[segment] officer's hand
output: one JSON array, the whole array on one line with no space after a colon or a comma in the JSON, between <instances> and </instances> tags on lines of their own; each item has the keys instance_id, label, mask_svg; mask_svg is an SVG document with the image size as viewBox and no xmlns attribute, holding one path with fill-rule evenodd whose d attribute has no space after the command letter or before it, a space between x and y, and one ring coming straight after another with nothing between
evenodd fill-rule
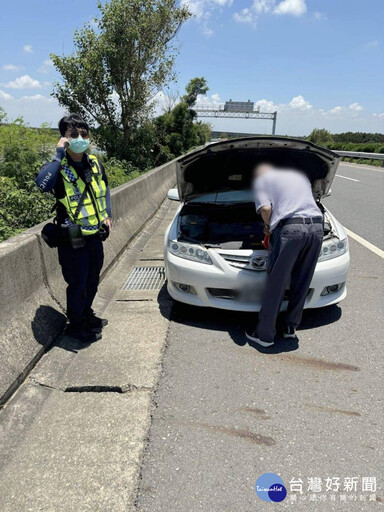
<instances>
[{"instance_id":1,"label":"officer's hand","mask_svg":"<svg viewBox=\"0 0 384 512\"><path fill-rule=\"evenodd\" d=\"M105 221L105 224L107 224L109 228L110 231L112 231L112 218L108 217Z\"/></svg>"},{"instance_id":2,"label":"officer's hand","mask_svg":"<svg viewBox=\"0 0 384 512\"><path fill-rule=\"evenodd\" d=\"M68 139L65 137L61 137L57 145L57 148L63 147L67 147L69 143Z\"/></svg>"},{"instance_id":3,"label":"officer's hand","mask_svg":"<svg viewBox=\"0 0 384 512\"><path fill-rule=\"evenodd\" d=\"M270 231L267 227L264 227L263 231L265 235L270 236L271 232Z\"/></svg>"}]
</instances>

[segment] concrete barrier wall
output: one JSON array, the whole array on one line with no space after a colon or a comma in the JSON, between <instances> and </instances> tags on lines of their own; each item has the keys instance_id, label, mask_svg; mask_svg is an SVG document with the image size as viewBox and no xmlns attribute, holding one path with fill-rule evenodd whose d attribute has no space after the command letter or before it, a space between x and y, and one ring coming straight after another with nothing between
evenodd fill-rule
<instances>
[{"instance_id":1,"label":"concrete barrier wall","mask_svg":"<svg viewBox=\"0 0 384 512\"><path fill-rule=\"evenodd\" d=\"M0 244L0 405L9 397L65 325L65 285L58 262L57 249L50 249L41 238L40 233L45 222ZM176 159L141 176L113 190L111 195L114 224L113 232L104 245L105 253L103 276L115 262L130 240L140 231L143 226L156 212L165 198L168 190L176 184L175 171Z\"/></svg>"}]
</instances>

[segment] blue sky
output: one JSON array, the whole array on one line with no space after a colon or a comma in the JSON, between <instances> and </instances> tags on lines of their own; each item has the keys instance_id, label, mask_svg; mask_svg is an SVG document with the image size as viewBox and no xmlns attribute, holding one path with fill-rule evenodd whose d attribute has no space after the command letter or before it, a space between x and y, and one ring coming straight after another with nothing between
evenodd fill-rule
<instances>
[{"instance_id":1,"label":"blue sky","mask_svg":"<svg viewBox=\"0 0 384 512\"><path fill-rule=\"evenodd\" d=\"M178 83L170 88L182 92L189 79L196 76L205 76L211 89L203 102L219 103L230 99L255 101L263 111L278 110L277 133L303 136L316 127L325 127L334 132L347 131L384 131L384 17L383 0L247 0L182 0L189 5L195 17L186 23L179 34L181 52L177 60ZM97 14L96 0L15 0L3 6L0 22L0 104L12 118L21 115L34 127L46 121L55 125L62 110L50 96L52 82L60 78L48 61L49 53L70 53L73 49L72 39L74 30ZM212 121L213 127L221 131L233 131L269 133L272 125L265 121L225 120Z\"/></svg>"}]
</instances>

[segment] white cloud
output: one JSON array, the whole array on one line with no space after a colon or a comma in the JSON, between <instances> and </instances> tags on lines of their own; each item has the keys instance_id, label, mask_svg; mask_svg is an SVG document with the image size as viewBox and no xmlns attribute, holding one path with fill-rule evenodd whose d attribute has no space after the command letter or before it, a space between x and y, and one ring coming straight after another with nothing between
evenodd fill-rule
<instances>
[{"instance_id":1,"label":"white cloud","mask_svg":"<svg viewBox=\"0 0 384 512\"><path fill-rule=\"evenodd\" d=\"M211 37L214 33L213 28L209 25L212 15L215 10L219 10L232 5L234 0L181 0L181 4L187 7L192 14L195 18L198 23L200 23L202 31L206 37Z\"/></svg>"},{"instance_id":2,"label":"white cloud","mask_svg":"<svg viewBox=\"0 0 384 512\"><path fill-rule=\"evenodd\" d=\"M33 49L31 45L28 44L23 46L23 51L26 53L33 53Z\"/></svg>"},{"instance_id":3,"label":"white cloud","mask_svg":"<svg viewBox=\"0 0 384 512\"><path fill-rule=\"evenodd\" d=\"M196 104L203 105L207 105L214 106L218 107L222 102L219 94L215 93L210 96L202 95L198 95L197 97Z\"/></svg>"},{"instance_id":4,"label":"white cloud","mask_svg":"<svg viewBox=\"0 0 384 512\"><path fill-rule=\"evenodd\" d=\"M275 4L275 0L253 0L253 3L252 8L255 12L259 14L263 13L267 13L271 11Z\"/></svg>"},{"instance_id":5,"label":"white cloud","mask_svg":"<svg viewBox=\"0 0 384 512\"><path fill-rule=\"evenodd\" d=\"M368 50L369 49L376 48L380 45L379 40L373 40L364 44L363 48Z\"/></svg>"},{"instance_id":6,"label":"white cloud","mask_svg":"<svg viewBox=\"0 0 384 512\"><path fill-rule=\"evenodd\" d=\"M351 104L348 108L352 111L359 112L363 110L363 108L360 104L356 102L356 103Z\"/></svg>"},{"instance_id":7,"label":"white cloud","mask_svg":"<svg viewBox=\"0 0 384 512\"><path fill-rule=\"evenodd\" d=\"M50 71L53 67L53 62L49 59L45 59L43 62L42 66L38 69L38 72L43 73L49 73Z\"/></svg>"},{"instance_id":8,"label":"white cloud","mask_svg":"<svg viewBox=\"0 0 384 512\"><path fill-rule=\"evenodd\" d=\"M243 23L251 25L254 27L256 26L258 17L254 10L251 8L244 8L239 12L235 12L233 18L234 16L234 20L240 23Z\"/></svg>"},{"instance_id":9,"label":"white cloud","mask_svg":"<svg viewBox=\"0 0 384 512\"><path fill-rule=\"evenodd\" d=\"M363 108L359 103L355 102L348 106L336 106L327 112L323 111L326 116L328 114L333 115L350 115L357 116L363 109Z\"/></svg>"},{"instance_id":10,"label":"white cloud","mask_svg":"<svg viewBox=\"0 0 384 512\"><path fill-rule=\"evenodd\" d=\"M54 100L53 98L49 98L44 96L40 94L35 94L37 95L29 95L23 96L17 100L21 102L28 101L41 101L41 100L49 102L53 102Z\"/></svg>"},{"instance_id":11,"label":"white cloud","mask_svg":"<svg viewBox=\"0 0 384 512\"><path fill-rule=\"evenodd\" d=\"M296 16L301 16L307 12L306 0L284 0L276 6L274 10L274 14L286 14Z\"/></svg>"},{"instance_id":12,"label":"white cloud","mask_svg":"<svg viewBox=\"0 0 384 512\"><path fill-rule=\"evenodd\" d=\"M195 16L198 20L209 17L214 9L228 7L233 4L233 0L181 0L181 5L187 6L192 15Z\"/></svg>"},{"instance_id":13,"label":"white cloud","mask_svg":"<svg viewBox=\"0 0 384 512\"><path fill-rule=\"evenodd\" d=\"M34 79L28 75L24 75L22 76L17 78L13 81L8 82L7 84L3 84L4 87L15 89L36 88L41 88L41 85L39 81Z\"/></svg>"},{"instance_id":14,"label":"white cloud","mask_svg":"<svg viewBox=\"0 0 384 512\"><path fill-rule=\"evenodd\" d=\"M33 126L39 126L43 123L47 122L57 127L57 122L64 114L64 109L58 105L56 99L39 94L28 96L27 95L17 99L6 93L0 92L1 105L4 109L9 119L15 119L22 116L26 122Z\"/></svg>"},{"instance_id":15,"label":"white cloud","mask_svg":"<svg viewBox=\"0 0 384 512\"><path fill-rule=\"evenodd\" d=\"M3 100L10 100L14 98L9 94L1 90L0 91L0 99Z\"/></svg>"},{"instance_id":16,"label":"white cloud","mask_svg":"<svg viewBox=\"0 0 384 512\"><path fill-rule=\"evenodd\" d=\"M252 4L248 7L246 7L239 11L234 13L234 18L236 22L248 24L256 28L258 17L262 14L271 13L277 15L288 15L301 16L307 12L306 0L284 0L277 3L277 0L253 0Z\"/></svg>"},{"instance_id":17,"label":"white cloud","mask_svg":"<svg viewBox=\"0 0 384 512\"><path fill-rule=\"evenodd\" d=\"M301 110L310 110L312 109L312 105L307 101L306 102L305 98L301 95L294 97L289 104L290 107L294 109Z\"/></svg>"},{"instance_id":18,"label":"white cloud","mask_svg":"<svg viewBox=\"0 0 384 512\"><path fill-rule=\"evenodd\" d=\"M384 113L379 114L377 113L373 113L373 116L376 117L380 118L384 118Z\"/></svg>"},{"instance_id":19,"label":"white cloud","mask_svg":"<svg viewBox=\"0 0 384 512\"><path fill-rule=\"evenodd\" d=\"M274 112L278 110L279 106L275 104L273 103L275 102L266 99L262 99L255 102L256 109L257 108L261 110L259 111L266 112Z\"/></svg>"},{"instance_id":20,"label":"white cloud","mask_svg":"<svg viewBox=\"0 0 384 512\"><path fill-rule=\"evenodd\" d=\"M12 64L2 65L2 69L6 71L19 71L21 68L21 66L17 66Z\"/></svg>"}]
</instances>

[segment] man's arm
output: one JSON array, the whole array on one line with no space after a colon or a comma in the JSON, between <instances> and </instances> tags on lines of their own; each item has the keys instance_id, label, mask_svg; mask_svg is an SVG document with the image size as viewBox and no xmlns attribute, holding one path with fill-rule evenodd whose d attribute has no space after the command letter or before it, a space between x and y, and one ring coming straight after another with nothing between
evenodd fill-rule
<instances>
[{"instance_id":1,"label":"man's arm","mask_svg":"<svg viewBox=\"0 0 384 512\"><path fill-rule=\"evenodd\" d=\"M65 144L69 141L63 136L59 141L57 145L56 155L52 162L44 164L36 178L35 182L42 192L48 192L52 191L56 183L60 170L61 166L61 162L65 155Z\"/></svg>"},{"instance_id":2,"label":"man's arm","mask_svg":"<svg viewBox=\"0 0 384 512\"><path fill-rule=\"evenodd\" d=\"M265 234L270 234L270 221L272 213L272 208L270 199L265 182L265 181L262 177L255 180L254 187L256 212L260 214L263 220L265 228L264 230Z\"/></svg>"},{"instance_id":3,"label":"man's arm","mask_svg":"<svg viewBox=\"0 0 384 512\"><path fill-rule=\"evenodd\" d=\"M260 208L260 213L263 220L265 229L264 228L264 233L268 235L270 234L270 221L272 213L272 208L269 204L269 206L264 206Z\"/></svg>"}]
</instances>

